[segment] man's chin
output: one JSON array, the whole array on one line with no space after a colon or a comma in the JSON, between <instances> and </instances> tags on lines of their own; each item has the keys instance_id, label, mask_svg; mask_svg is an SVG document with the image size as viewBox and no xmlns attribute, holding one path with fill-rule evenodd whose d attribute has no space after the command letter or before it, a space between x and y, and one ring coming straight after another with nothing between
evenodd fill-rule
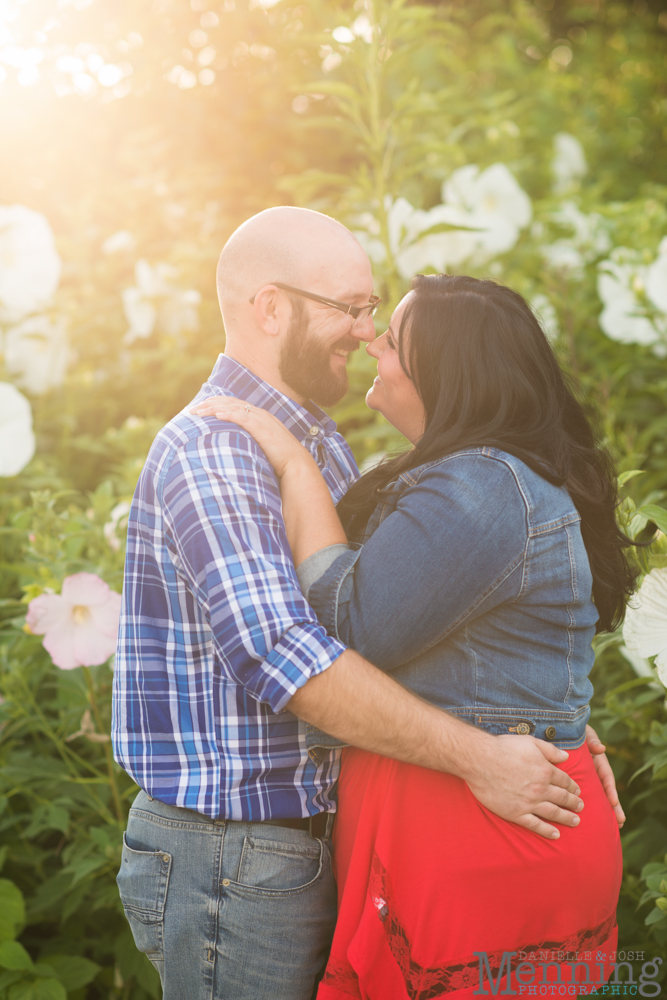
<instances>
[{"instance_id":1,"label":"man's chin","mask_svg":"<svg viewBox=\"0 0 667 1000\"><path fill-rule=\"evenodd\" d=\"M343 383L340 379L311 393L310 398L318 405L325 408L332 407L341 401L347 393L349 388L349 384L346 376Z\"/></svg>"}]
</instances>

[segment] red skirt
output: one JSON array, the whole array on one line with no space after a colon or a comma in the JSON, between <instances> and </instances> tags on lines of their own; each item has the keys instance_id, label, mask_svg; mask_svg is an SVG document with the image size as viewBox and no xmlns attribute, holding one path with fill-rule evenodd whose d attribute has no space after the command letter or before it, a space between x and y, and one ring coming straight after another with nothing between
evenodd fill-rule
<instances>
[{"instance_id":1,"label":"red skirt","mask_svg":"<svg viewBox=\"0 0 667 1000\"><path fill-rule=\"evenodd\" d=\"M622 872L620 840L616 819L599 781L588 746L572 751L562 768L579 784L585 805L578 828L561 827L561 839L550 841L500 818L481 805L461 779L352 748L344 750L334 842L334 852L339 898L339 914L330 957L316 1000L428 1000L445 996L463 1000L477 995L516 991L516 995L588 993L609 977L617 943L616 911ZM553 989L543 983L562 983Z\"/></svg>"}]
</instances>

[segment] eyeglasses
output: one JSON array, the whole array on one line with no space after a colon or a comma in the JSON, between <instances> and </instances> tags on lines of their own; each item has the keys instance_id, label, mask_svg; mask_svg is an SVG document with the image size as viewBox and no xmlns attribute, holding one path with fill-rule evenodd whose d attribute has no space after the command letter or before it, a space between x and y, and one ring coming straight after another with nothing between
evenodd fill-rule
<instances>
[{"instance_id":1,"label":"eyeglasses","mask_svg":"<svg viewBox=\"0 0 667 1000\"><path fill-rule=\"evenodd\" d=\"M379 296L372 295L368 304L360 307L325 297L290 286L280 282L271 282L277 287L283 290L329 306L353 317L355 326L360 325L370 316L374 315L381 300ZM257 295L248 300L253 305Z\"/></svg>"}]
</instances>

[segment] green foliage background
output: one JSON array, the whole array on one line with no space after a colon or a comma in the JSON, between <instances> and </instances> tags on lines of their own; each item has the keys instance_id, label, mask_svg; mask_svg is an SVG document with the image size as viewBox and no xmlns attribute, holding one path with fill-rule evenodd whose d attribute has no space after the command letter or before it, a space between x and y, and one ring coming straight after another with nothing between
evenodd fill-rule
<instances>
[{"instance_id":1,"label":"green foliage background","mask_svg":"<svg viewBox=\"0 0 667 1000\"><path fill-rule=\"evenodd\" d=\"M551 188L552 136L565 130L581 140L591 169L576 196L582 209L605 218L613 244L634 247L651 259L667 229L665 140L667 136L667 12L660 3L589 0L476 0L424 3L383 0L262 4L249 0L75 0L58 4L32 0L20 6L14 26L27 44L51 17L40 86L22 88L11 74L0 86L0 201L41 210L54 228L64 271L54 310L67 316L75 356L63 387L33 400L39 453L21 476L3 481L0 509L0 684L4 698L0 763L0 859L0 998L159 997L156 973L133 946L115 890L122 831L135 787L109 757L110 667L55 669L38 638L22 631L26 600L78 570L96 572L119 591L124 547L111 548L103 530L115 505L129 498L154 431L194 395L225 344L214 288L215 263L222 243L241 220L270 205L292 203L327 211L354 229L368 212L388 253L376 270L377 290L385 299L380 326L405 289L392 252L386 198L406 197L417 209L438 204L441 182L463 164L506 163L531 197L538 226L525 231L514 249L473 274L495 276L528 296L546 293L557 310L561 332L556 347L623 471L643 471L627 481L622 520L632 535L655 544L638 555L642 570L665 564L664 499L667 494L667 360L645 347L612 342L599 329L595 256L579 278L546 266L539 245L569 234L551 218L559 203ZM619 635L598 645L594 721L609 748L628 818L623 835L626 868L619 912L619 948L667 958L667 724L664 688L651 677L638 677L619 650ZM161 329L128 347L120 292L134 283L134 264L139 257L176 266L181 285L201 292L200 329L175 336ZM401 444L394 431L362 402L374 365L360 353L351 364L351 392L333 413L360 459ZM63 93L58 56L95 50L125 66L128 85L86 97ZM182 89L173 82L175 65L197 72L193 33L205 25L216 82ZM331 30L365 15L375 27L371 41L335 42ZM135 249L105 255L101 243L120 228L134 233ZM72 739L88 710L95 730ZM553 55L559 46L573 53L569 62Z\"/></svg>"}]
</instances>

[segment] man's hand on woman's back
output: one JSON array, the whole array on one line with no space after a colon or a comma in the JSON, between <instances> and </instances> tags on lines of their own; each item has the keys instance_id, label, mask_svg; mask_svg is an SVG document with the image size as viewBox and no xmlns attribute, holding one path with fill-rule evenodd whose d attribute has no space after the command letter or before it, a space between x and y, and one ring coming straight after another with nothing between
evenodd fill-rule
<instances>
[{"instance_id":1,"label":"man's hand on woman's back","mask_svg":"<svg viewBox=\"0 0 667 1000\"><path fill-rule=\"evenodd\" d=\"M580 789L567 773L555 766L567 760L567 753L544 741L528 736L501 735L491 736L479 747L477 761L462 774L475 797L487 808L502 818L524 827L549 839L558 839L560 834L555 824L574 826L580 824L578 813L585 807L579 796Z\"/></svg>"},{"instance_id":2,"label":"man's hand on woman's back","mask_svg":"<svg viewBox=\"0 0 667 1000\"><path fill-rule=\"evenodd\" d=\"M583 809L583 804L578 797L580 791L573 780L557 766L567 760L567 753L544 741L527 736L504 735L492 738L496 746L485 745L475 773L466 776L467 783L480 802L499 816L549 838L555 838L556 829L554 823L575 827L580 822L577 813ZM604 752L604 747L591 727L587 727L586 736L589 749L593 755L597 772L620 827L625 821L625 816L619 802L613 773Z\"/></svg>"}]
</instances>

